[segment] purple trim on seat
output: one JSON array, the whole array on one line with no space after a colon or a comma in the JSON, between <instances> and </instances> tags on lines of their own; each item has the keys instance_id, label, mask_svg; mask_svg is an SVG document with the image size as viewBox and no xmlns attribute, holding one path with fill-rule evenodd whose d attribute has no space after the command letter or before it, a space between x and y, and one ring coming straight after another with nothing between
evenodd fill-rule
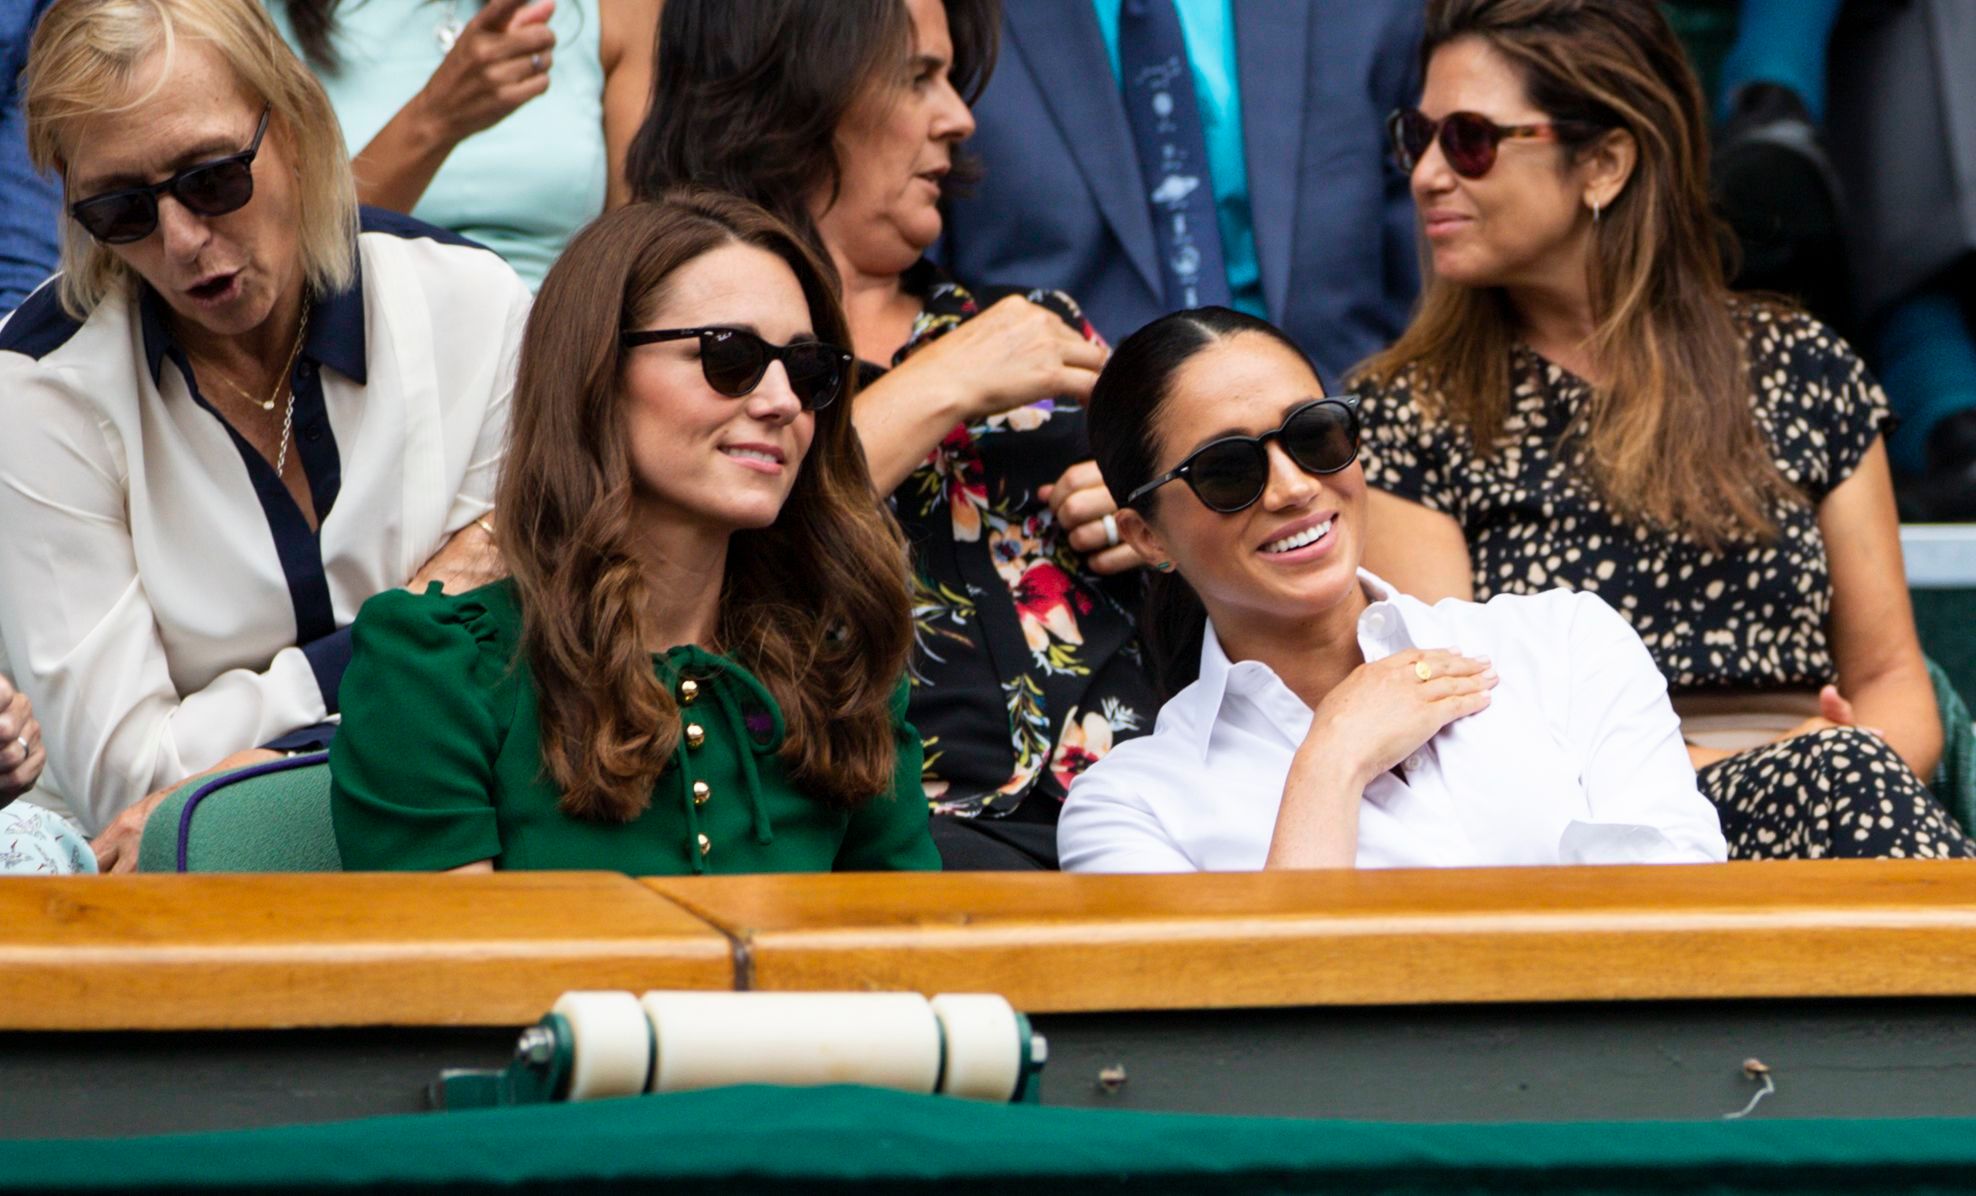
<instances>
[{"instance_id":1,"label":"purple trim on seat","mask_svg":"<svg viewBox=\"0 0 1976 1196\"><path fill-rule=\"evenodd\" d=\"M176 872L183 873L188 871L189 836L193 814L198 805L209 795L230 784L254 778L327 762L328 752L316 752L263 763L219 775L202 784L187 800L180 814L176 850Z\"/></svg>"}]
</instances>

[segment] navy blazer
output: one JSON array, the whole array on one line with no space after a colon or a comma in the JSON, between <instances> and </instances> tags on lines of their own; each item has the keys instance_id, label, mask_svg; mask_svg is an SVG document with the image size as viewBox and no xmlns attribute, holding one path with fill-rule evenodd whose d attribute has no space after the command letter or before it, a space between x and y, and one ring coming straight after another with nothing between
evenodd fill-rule
<instances>
[{"instance_id":1,"label":"navy blazer","mask_svg":"<svg viewBox=\"0 0 1976 1196\"><path fill-rule=\"evenodd\" d=\"M1233 0L1248 183L1263 289L1270 315L1333 377L1390 343L1405 326L1420 280L1414 218L1406 180L1387 154L1383 120L1393 108L1417 103L1422 0ZM951 201L938 259L967 286L1058 287L1077 299L1103 335L1114 343L1165 311L1151 217L1129 126L1091 0L1003 0L1004 34L997 69L975 111L979 129L965 148L982 160L987 175L968 196Z\"/></svg>"}]
</instances>

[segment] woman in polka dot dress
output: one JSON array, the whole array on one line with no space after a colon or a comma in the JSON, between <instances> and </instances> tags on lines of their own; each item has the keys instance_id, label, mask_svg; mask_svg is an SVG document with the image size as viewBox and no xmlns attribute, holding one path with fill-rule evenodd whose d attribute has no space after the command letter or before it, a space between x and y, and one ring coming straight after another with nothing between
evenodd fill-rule
<instances>
[{"instance_id":1,"label":"woman in polka dot dress","mask_svg":"<svg viewBox=\"0 0 1976 1196\"><path fill-rule=\"evenodd\" d=\"M1436 0L1430 5L1420 108L1395 114L1390 129L1415 199L1433 269L1419 313L1404 337L1359 370L1375 526L1367 567L1423 598L1476 598L1564 586L1596 591L1630 620L1662 669L1685 723L1701 789L1717 804L1732 857L1971 857L1976 848L1918 778L1932 773L1943 748L1939 720L1908 606L1884 442L1887 401L1848 346L1817 321L1780 303L1733 297L1726 287L1707 201L1705 128L1699 87L1656 4Z\"/></svg>"}]
</instances>

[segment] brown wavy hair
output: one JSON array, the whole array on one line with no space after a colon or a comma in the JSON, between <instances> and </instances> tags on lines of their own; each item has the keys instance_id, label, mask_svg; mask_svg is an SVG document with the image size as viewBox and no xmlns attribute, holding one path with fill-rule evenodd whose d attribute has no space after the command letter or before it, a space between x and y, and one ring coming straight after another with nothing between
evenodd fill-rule
<instances>
[{"instance_id":1,"label":"brown wavy hair","mask_svg":"<svg viewBox=\"0 0 1976 1196\"><path fill-rule=\"evenodd\" d=\"M1437 49L1461 38L1482 39L1521 73L1530 101L1553 121L1583 124L1557 130L1564 154L1574 158L1614 128L1628 131L1639 148L1634 173L1603 213L1588 264L1595 327L1589 347L1604 381L1595 388L1578 425L1595 483L1616 513L1690 535L1711 546L1774 537L1777 504L1803 500L1780 474L1750 406L1747 357L1725 277L1722 228L1710 208L1707 186L1708 146L1702 91L1676 37L1655 0L1431 0L1422 50L1422 72ZM1518 335L1514 315L1501 288L1471 288L1429 276L1417 314L1398 342L1359 367L1357 377L1385 387L1411 372L1415 402L1467 431L1480 455L1492 454L1511 401L1510 359Z\"/></svg>"},{"instance_id":2,"label":"brown wavy hair","mask_svg":"<svg viewBox=\"0 0 1976 1196\"><path fill-rule=\"evenodd\" d=\"M506 459L496 507L496 538L518 586L524 622L523 650L539 692L544 767L562 789L565 813L597 821L629 821L647 807L654 782L671 760L681 728L675 697L656 678L648 648L648 590L633 528L636 490L627 439L619 332L651 318L676 271L714 249L735 242L760 247L787 262L802 286L818 339L847 346L850 332L821 261L787 226L743 199L687 189L607 213L576 235L544 281L524 330ZM815 436L786 503L771 527L735 533L730 544L717 627L718 648L758 676L780 707L787 732L780 754L795 784L816 799L852 807L892 787L896 753L890 709L911 642L906 549L897 525L876 499L851 418L854 379L844 394L816 415Z\"/></svg>"}]
</instances>

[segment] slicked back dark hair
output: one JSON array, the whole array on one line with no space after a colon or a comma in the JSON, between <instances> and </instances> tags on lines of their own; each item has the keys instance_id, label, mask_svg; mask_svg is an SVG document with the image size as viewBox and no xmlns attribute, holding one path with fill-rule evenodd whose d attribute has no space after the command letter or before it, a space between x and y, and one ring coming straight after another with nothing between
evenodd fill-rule
<instances>
[{"instance_id":1,"label":"slicked back dark hair","mask_svg":"<svg viewBox=\"0 0 1976 1196\"><path fill-rule=\"evenodd\" d=\"M1309 366L1327 393L1333 393L1306 353L1281 330L1264 320L1224 307L1205 307L1170 313L1140 328L1118 345L1099 376L1088 406L1086 434L1109 493L1121 501L1155 476L1160 461L1159 416L1171 397L1174 378L1186 364L1203 351L1244 333L1264 336L1280 344ZM1205 607L1188 582L1176 573L1149 572L1139 627L1156 689L1167 699L1197 679L1207 617ZM1148 516L1168 490L1163 487L1134 504L1141 515Z\"/></svg>"}]
</instances>

